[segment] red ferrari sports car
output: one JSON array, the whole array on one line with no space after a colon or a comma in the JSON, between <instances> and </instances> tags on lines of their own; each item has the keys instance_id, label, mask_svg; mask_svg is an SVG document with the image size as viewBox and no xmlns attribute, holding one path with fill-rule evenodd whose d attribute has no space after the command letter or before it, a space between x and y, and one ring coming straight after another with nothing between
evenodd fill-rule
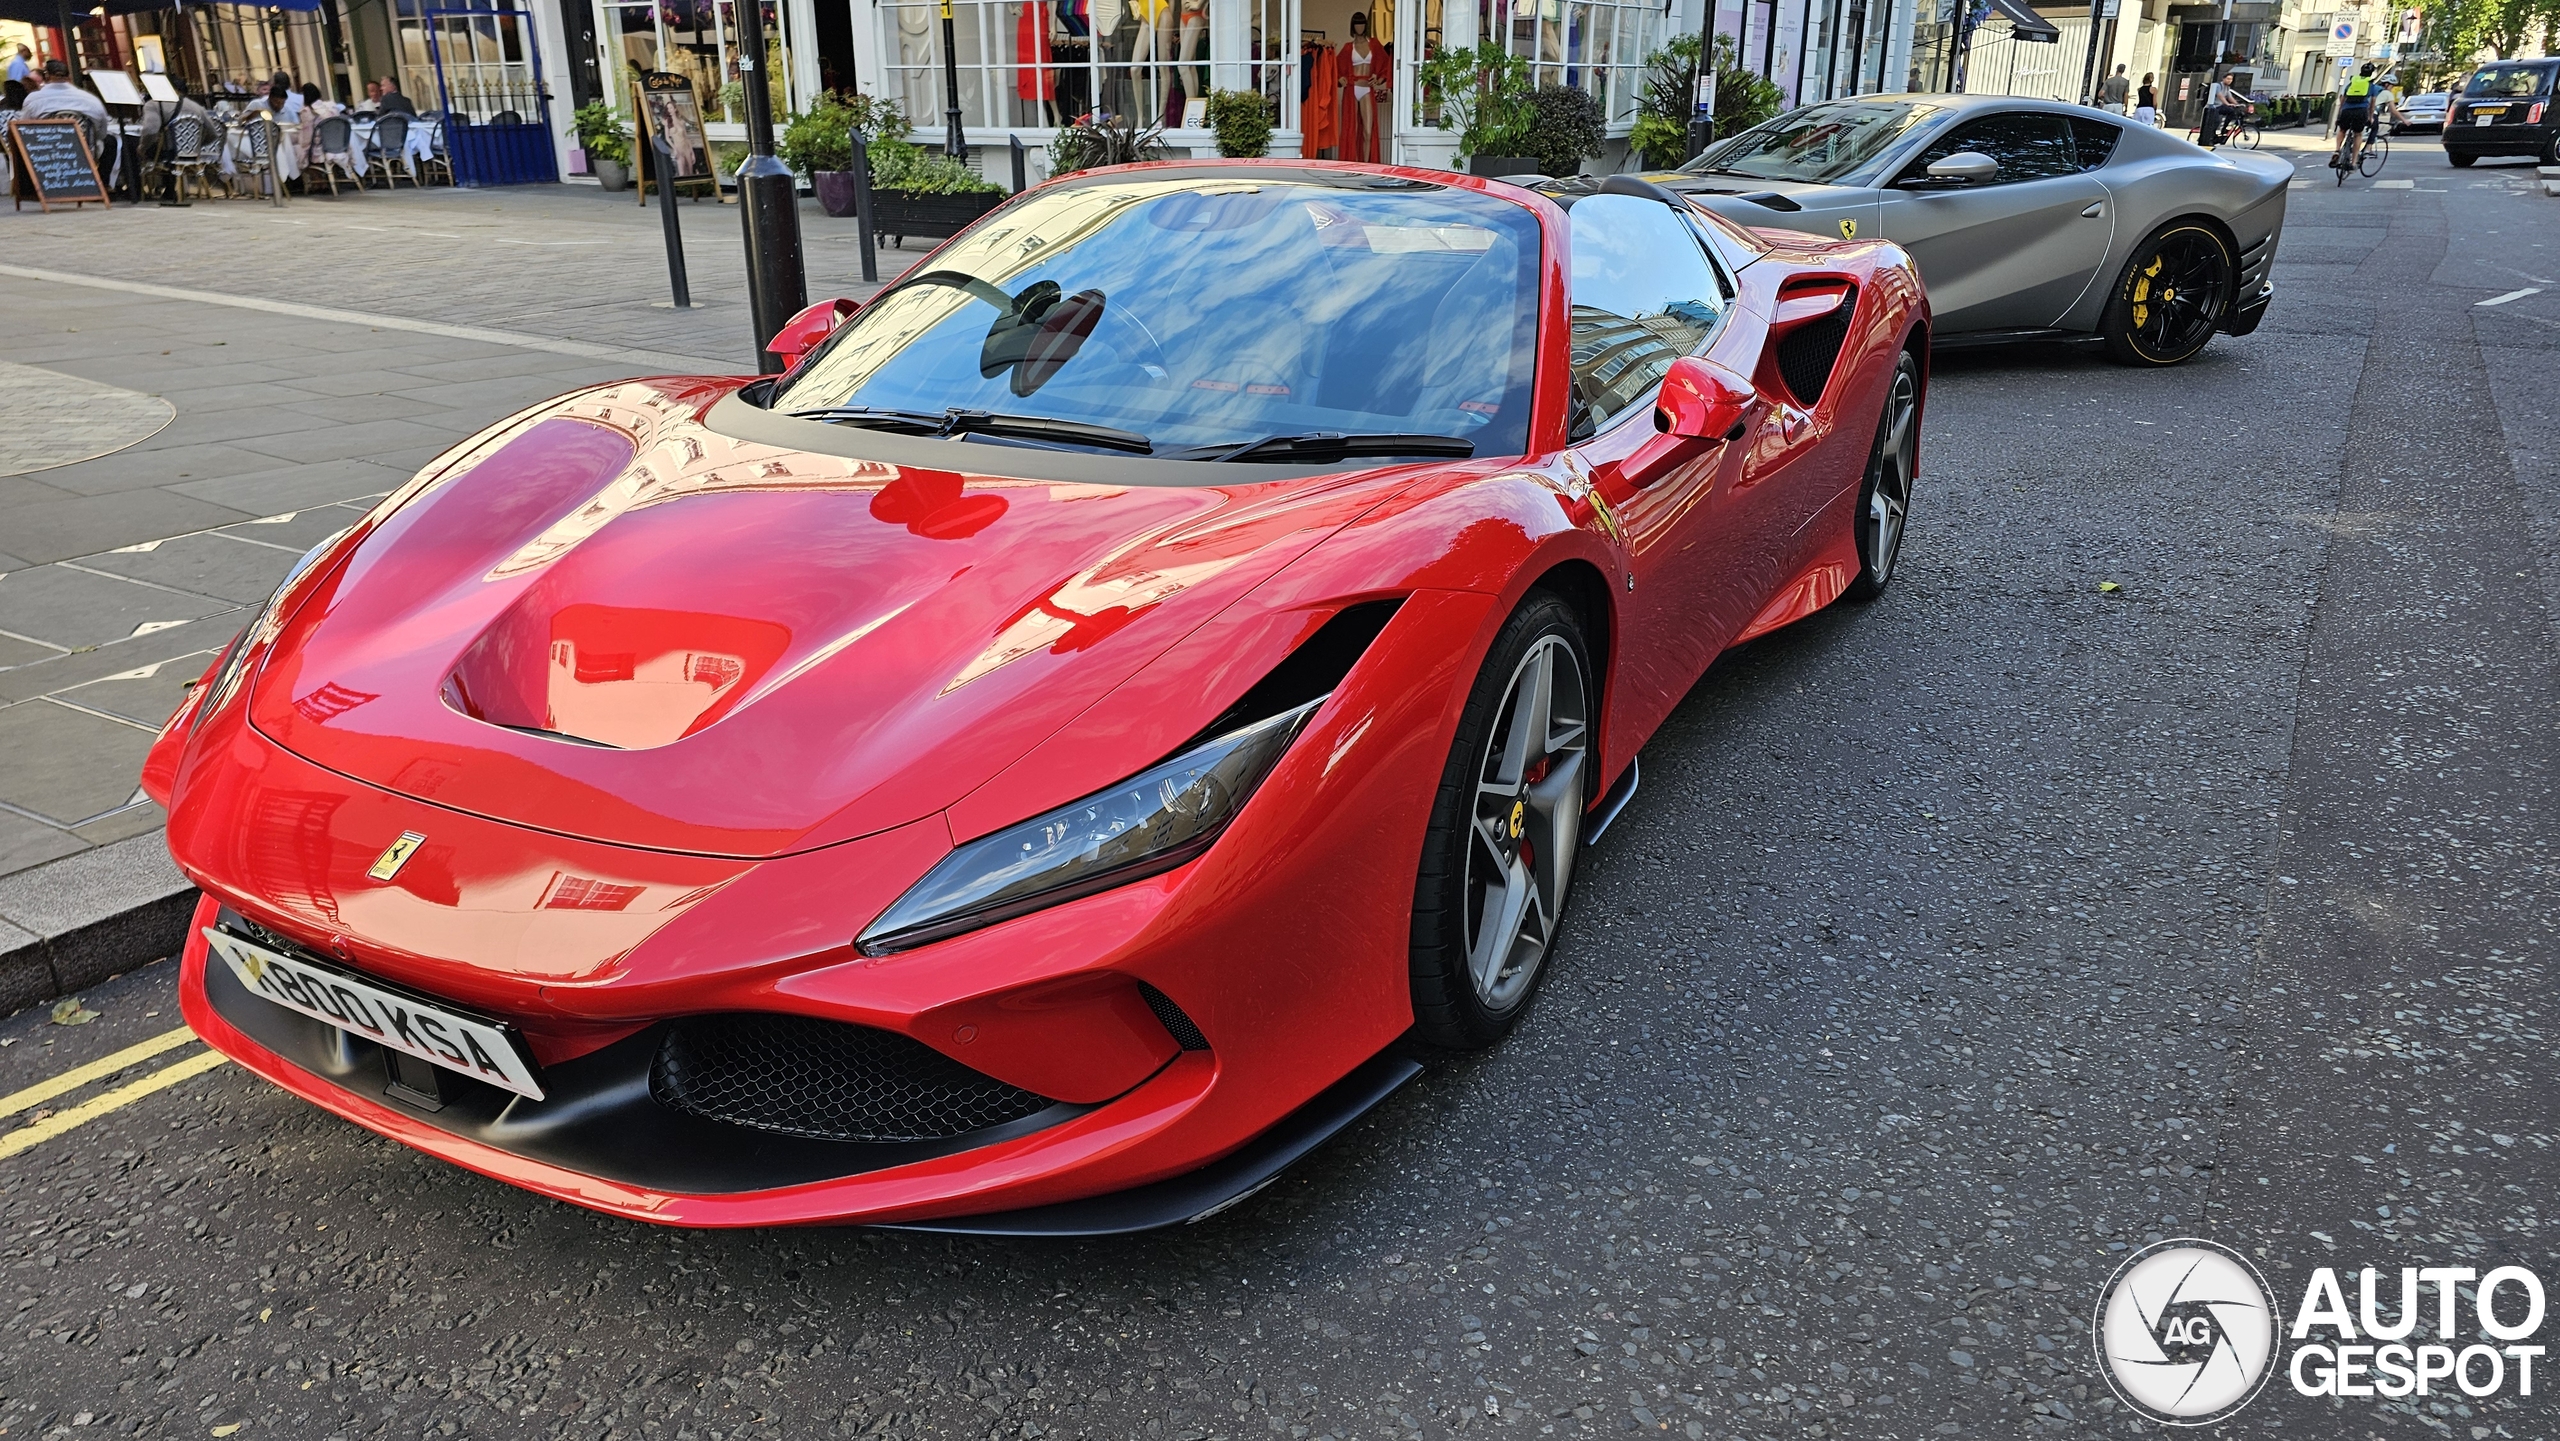
<instances>
[{"instance_id":1,"label":"red ferrari sports car","mask_svg":"<svg viewBox=\"0 0 2560 1441\"><path fill-rule=\"evenodd\" d=\"M1279 161L1158 164L1079 173L1014 198L868 302L814 306L775 340L779 378L647 378L577 392L511 418L455 449L301 563L169 722L145 767L176 859L204 890L181 978L186 1018L220 1052L355 1124L506 1182L618 1215L689 1226L845 1222L1003 1233L1093 1234L1192 1220L1235 1203L1415 1073L1420 1055L1493 1044L1521 1018L1547 968L1579 855L1633 793L1644 742L1721 649L1891 580L1916 467L1929 311L1914 269L1893 245L1744 230L1631 177L1526 188L1425 170Z\"/></svg>"}]
</instances>

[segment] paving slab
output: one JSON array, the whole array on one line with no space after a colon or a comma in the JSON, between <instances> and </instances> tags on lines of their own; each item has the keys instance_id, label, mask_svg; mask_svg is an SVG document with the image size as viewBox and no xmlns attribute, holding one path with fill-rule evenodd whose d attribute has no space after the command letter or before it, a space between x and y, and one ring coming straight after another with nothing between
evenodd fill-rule
<instances>
[{"instance_id":1,"label":"paving slab","mask_svg":"<svg viewBox=\"0 0 2560 1441\"><path fill-rule=\"evenodd\" d=\"M239 603L253 603L272 593L297 558L290 550L249 543L218 531L146 543L82 560L83 567Z\"/></svg>"},{"instance_id":2,"label":"paving slab","mask_svg":"<svg viewBox=\"0 0 2560 1441\"><path fill-rule=\"evenodd\" d=\"M47 697L0 707L0 804L68 827L118 809L132 802L140 766L153 737L151 730L61 704Z\"/></svg>"},{"instance_id":3,"label":"paving slab","mask_svg":"<svg viewBox=\"0 0 2560 1441\"><path fill-rule=\"evenodd\" d=\"M165 629L230 607L225 601L65 566L47 566L0 575L0 629L50 646L73 649L131 637L148 629Z\"/></svg>"}]
</instances>

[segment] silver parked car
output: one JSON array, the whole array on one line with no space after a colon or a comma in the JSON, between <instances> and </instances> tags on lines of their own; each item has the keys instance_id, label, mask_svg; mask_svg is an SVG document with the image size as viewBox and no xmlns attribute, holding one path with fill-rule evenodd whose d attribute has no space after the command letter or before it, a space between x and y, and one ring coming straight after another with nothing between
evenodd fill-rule
<instances>
[{"instance_id":1,"label":"silver parked car","mask_svg":"<svg viewBox=\"0 0 2560 1441\"><path fill-rule=\"evenodd\" d=\"M2430 92L2409 97L2399 103L2400 117L2393 133L2415 133L2442 132L2451 98L2449 92Z\"/></svg>"},{"instance_id":2,"label":"silver parked car","mask_svg":"<svg viewBox=\"0 0 2560 1441\"><path fill-rule=\"evenodd\" d=\"M1928 288L1939 346L2056 339L2100 343L2125 364L2160 366L2188 360L2218 331L2245 336L2257 327L2272 296L2270 274L2294 167L2285 156L2202 149L2165 132L2087 107L2010 97L1904 94L1867 96L1798 108L1713 146L1679 170L1644 177L1695 196L1740 223L1798 229L1831 238L1883 237L1912 253Z\"/></svg>"}]
</instances>

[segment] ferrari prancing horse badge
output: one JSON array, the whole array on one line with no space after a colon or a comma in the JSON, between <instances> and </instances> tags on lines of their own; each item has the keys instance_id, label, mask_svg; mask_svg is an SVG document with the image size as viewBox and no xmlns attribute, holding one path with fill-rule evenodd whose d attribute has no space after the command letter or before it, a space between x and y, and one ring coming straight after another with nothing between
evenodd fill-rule
<instances>
[{"instance_id":1,"label":"ferrari prancing horse badge","mask_svg":"<svg viewBox=\"0 0 2560 1441\"><path fill-rule=\"evenodd\" d=\"M1843 240L1855 240L1858 227L1855 218L1844 218L1838 222L1838 229Z\"/></svg>"},{"instance_id":2,"label":"ferrari prancing horse badge","mask_svg":"<svg viewBox=\"0 0 2560 1441\"><path fill-rule=\"evenodd\" d=\"M378 881L391 881L410 857L423 842L425 838L421 833L403 831L381 854L368 870L368 876Z\"/></svg>"}]
</instances>

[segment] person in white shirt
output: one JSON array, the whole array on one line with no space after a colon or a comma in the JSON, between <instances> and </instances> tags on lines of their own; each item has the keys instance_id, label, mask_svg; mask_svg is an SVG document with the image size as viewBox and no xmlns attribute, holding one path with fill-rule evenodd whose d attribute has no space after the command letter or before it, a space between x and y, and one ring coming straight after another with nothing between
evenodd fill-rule
<instances>
[{"instance_id":1,"label":"person in white shirt","mask_svg":"<svg viewBox=\"0 0 2560 1441\"><path fill-rule=\"evenodd\" d=\"M47 61L42 72L46 83L28 95L19 116L30 119L46 116L74 116L80 121L99 174L103 182L112 184L116 154L116 133L103 102L93 93L70 84L67 62L56 59Z\"/></svg>"},{"instance_id":2,"label":"person in white shirt","mask_svg":"<svg viewBox=\"0 0 2560 1441\"><path fill-rule=\"evenodd\" d=\"M6 66L6 79L18 82L23 86L27 86L33 73L32 52L24 43L17 45Z\"/></svg>"}]
</instances>

